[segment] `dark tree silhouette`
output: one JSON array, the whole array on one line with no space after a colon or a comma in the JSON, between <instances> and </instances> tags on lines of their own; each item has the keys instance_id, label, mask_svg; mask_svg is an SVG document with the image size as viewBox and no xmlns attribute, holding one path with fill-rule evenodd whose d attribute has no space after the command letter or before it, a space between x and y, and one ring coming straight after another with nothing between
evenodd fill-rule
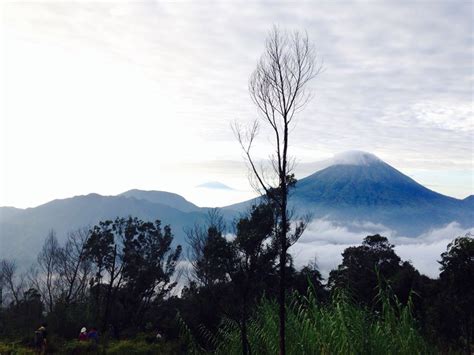
<instances>
[{"instance_id":1,"label":"dark tree silhouette","mask_svg":"<svg viewBox=\"0 0 474 355\"><path fill-rule=\"evenodd\" d=\"M323 284L323 278L318 268L316 260L313 260L306 265L301 268L298 272L295 272L290 282L292 285L295 291L302 295L308 294L308 292L313 293L321 303L322 302L326 301L328 295L326 294L328 293Z\"/></svg>"},{"instance_id":2,"label":"dark tree silhouette","mask_svg":"<svg viewBox=\"0 0 474 355\"><path fill-rule=\"evenodd\" d=\"M181 254L181 248L179 244L173 251L171 247L173 237L170 226L161 227L161 221L149 222L144 222L135 218L129 218L126 222L123 255L123 279L124 283L123 292L126 296L124 300L132 312L129 316L132 321L138 324L149 308L151 303L157 299L161 299L169 294L178 282L172 279Z\"/></svg>"},{"instance_id":3,"label":"dark tree silhouette","mask_svg":"<svg viewBox=\"0 0 474 355\"><path fill-rule=\"evenodd\" d=\"M188 258L192 268L191 281L196 282L202 286L209 287L219 283L228 281L229 274L233 265L233 260L232 249L230 244L223 235L226 228L224 220L217 209L208 212L207 220L205 225L195 225L186 231L187 238L187 242L189 246L188 253Z\"/></svg>"},{"instance_id":4,"label":"dark tree silhouette","mask_svg":"<svg viewBox=\"0 0 474 355\"><path fill-rule=\"evenodd\" d=\"M377 294L377 288L380 281L389 282L398 296L402 296L406 299L412 287L413 280L419 275L408 262L402 262L400 258L394 251L394 245L390 244L387 238L377 234L365 238L361 246L346 248L342 254L343 260L336 270L331 271L328 281L329 287L333 290L342 288L348 290L355 299L357 301L366 305L372 305Z\"/></svg>"},{"instance_id":5,"label":"dark tree silhouette","mask_svg":"<svg viewBox=\"0 0 474 355\"><path fill-rule=\"evenodd\" d=\"M257 206L253 206L250 212L235 221L235 236L228 239L224 237L224 221L217 211L212 211L205 226L195 225L188 233L188 242L190 246L190 261L193 268L193 278L189 286L185 288L183 296L188 302L194 302L198 299L202 308L214 308L214 313L233 320L239 327L241 331L242 347L243 354L249 354L251 350L247 339L247 322L251 308L276 279L275 266L278 252L273 239L275 225L273 209L269 205L264 204ZM206 326L216 328L220 317L210 317L206 316L199 317Z\"/></svg>"},{"instance_id":6,"label":"dark tree silhouette","mask_svg":"<svg viewBox=\"0 0 474 355\"><path fill-rule=\"evenodd\" d=\"M440 293L437 302L437 311L443 327L442 332L447 336L448 340L452 340L457 341L469 354L469 348L472 344L474 337L474 240L471 234L457 238L447 246L447 251L442 254L440 262L441 266L440 280Z\"/></svg>"},{"instance_id":7,"label":"dark tree silhouette","mask_svg":"<svg viewBox=\"0 0 474 355\"><path fill-rule=\"evenodd\" d=\"M160 221L146 222L131 217L102 222L92 228L90 236L87 241L85 249L87 258L93 262L97 272L92 284L92 289L95 294L97 313L101 318L102 330L106 331L109 321L111 308L116 302L119 294L121 295L123 311L132 322L140 318L154 299L166 297L176 284L171 278L175 271L181 252L181 246L177 246L175 250L170 249L173 238L170 227L166 226L162 229Z\"/></svg>"},{"instance_id":8,"label":"dark tree silhouette","mask_svg":"<svg viewBox=\"0 0 474 355\"><path fill-rule=\"evenodd\" d=\"M235 259L235 266L230 276L240 304L239 324L241 332L242 346L242 351L244 355L248 355L251 351L247 336L247 323L251 306L254 305L265 289L268 289L266 283L271 281L274 277L275 264L278 253L274 245L270 242L274 232L274 216L272 208L268 205L262 204L257 206L253 206L248 216L240 218L237 222L236 227L236 236L232 243Z\"/></svg>"},{"instance_id":9,"label":"dark tree silhouette","mask_svg":"<svg viewBox=\"0 0 474 355\"><path fill-rule=\"evenodd\" d=\"M289 143L289 135L294 123L295 114L301 111L305 106L310 98L307 88L308 83L320 72L321 67L316 65L316 54L306 35L298 32L289 33L281 31L275 26L267 37L264 53L250 78L249 89L251 97L258 109L264 122L271 128L274 140L274 151L271 160L276 185L268 181L263 170L258 167L252 155L251 150L259 129L257 120L249 130L245 133L236 123L234 131L240 143L255 179L254 186L271 200L276 209L278 228L276 232L279 248L280 289L279 294L279 345L280 355L285 355L285 291L287 287L286 282L285 268L287 261L287 251L292 242L296 241L302 231L301 225L290 238L290 217L288 209L288 200L289 190L296 182L293 172L293 161L288 155Z\"/></svg>"},{"instance_id":10,"label":"dark tree silhouette","mask_svg":"<svg viewBox=\"0 0 474 355\"><path fill-rule=\"evenodd\" d=\"M110 308L113 299L116 295L117 291L122 283L123 276L122 272L123 268L123 256L122 252L124 235L125 220L122 218L118 218L114 221L102 221L91 229L90 235L86 244L86 252L87 258L95 264L96 270L95 278L91 282L92 290L95 295L95 300L97 309L96 316L96 321L102 320L102 332L106 331L108 323ZM104 310L102 309L102 296L105 300ZM101 284L105 278L106 285ZM101 292L104 287L105 295ZM106 274L104 278L104 271Z\"/></svg>"}]
</instances>

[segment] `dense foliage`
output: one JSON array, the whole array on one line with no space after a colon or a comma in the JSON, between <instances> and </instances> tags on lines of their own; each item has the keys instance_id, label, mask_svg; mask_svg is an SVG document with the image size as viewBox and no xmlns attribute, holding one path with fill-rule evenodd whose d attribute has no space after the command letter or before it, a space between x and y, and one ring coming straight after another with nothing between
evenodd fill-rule
<instances>
[{"instance_id":1,"label":"dense foliage","mask_svg":"<svg viewBox=\"0 0 474 355\"><path fill-rule=\"evenodd\" d=\"M305 298L296 293L288 299L287 316L287 336L288 346L287 351L292 354L404 354L429 353L434 352L423 338L412 315L410 303L403 305L381 289L378 298L382 311L375 315L366 308L357 306L343 293L338 293L329 303L322 305L311 290ZM259 354L274 354L278 352L278 340L277 336L278 322L278 310L275 301L265 299L256 309L255 315L249 322L248 330L249 346L252 353ZM241 352L241 339L238 324L226 319L216 334L207 333L215 346L215 354L237 354ZM203 352L190 335L191 343L197 353Z\"/></svg>"},{"instance_id":2,"label":"dense foliage","mask_svg":"<svg viewBox=\"0 0 474 355\"><path fill-rule=\"evenodd\" d=\"M158 222L147 222L134 218L119 218L71 233L63 246L59 244L53 231L48 236L34 266L25 273L20 272L13 260L0 260L1 307L0 312L0 353L32 354L33 333L43 321L48 323L49 352L83 354L103 352L114 354L244 353L274 354L279 347L278 267L278 245L275 241L275 220L271 205L262 204L253 208L228 228L215 210L210 214L208 223L188 230L188 260L182 263L181 246L174 246L171 228ZM288 354L362 353L367 354L460 353L472 351L474 325L474 241L471 235L455 238L440 257L440 276L436 280L422 275L408 262L401 260L385 236L374 235L365 237L360 246L349 247L343 253L342 263L331 272L325 284L315 261L296 271L289 253L286 268L288 287L286 326ZM77 341L81 327L98 327L100 336L99 343Z\"/></svg>"}]
</instances>

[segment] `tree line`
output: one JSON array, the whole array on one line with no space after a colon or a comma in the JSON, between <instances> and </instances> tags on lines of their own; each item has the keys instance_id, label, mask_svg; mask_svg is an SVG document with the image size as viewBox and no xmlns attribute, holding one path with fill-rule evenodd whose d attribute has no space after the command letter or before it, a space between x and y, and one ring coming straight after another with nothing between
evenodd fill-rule
<instances>
[{"instance_id":1,"label":"tree line","mask_svg":"<svg viewBox=\"0 0 474 355\"><path fill-rule=\"evenodd\" d=\"M224 322L231 322L239 332L241 354L254 354L249 338L249 324L258 312L262 300L279 300L279 246L275 237L276 221L271 204L262 204L254 207L228 227L217 211L211 212L206 225L196 225L187 231L187 255L183 255L181 246L174 246L171 227L130 217L104 221L88 229L81 229L69 234L62 246L53 231L48 235L33 267L21 274L13 260L0 260L0 285L2 305L0 312L0 337L4 339L19 339L31 337L32 327L47 319L52 334L65 339L75 339L82 325L93 325L110 338L133 338L139 334L160 332L166 340L179 342L186 349L182 331L183 323L202 351L214 351L216 345L210 335L218 333ZM385 236L375 235L364 238L362 245L346 248L340 265L331 271L327 280L323 280L315 261L297 271L289 252L286 257L287 295L284 307L289 308L289 298L296 294L307 297L311 294L322 308L342 291L350 297L351 303L374 314L383 310L377 299L380 289L389 290L402 305L411 304L416 326L426 339L438 345L440 349L468 349L472 346L474 314L474 239L469 235L455 239L440 257L440 275L438 279L431 279L419 273L411 263L401 260Z\"/></svg>"}]
</instances>

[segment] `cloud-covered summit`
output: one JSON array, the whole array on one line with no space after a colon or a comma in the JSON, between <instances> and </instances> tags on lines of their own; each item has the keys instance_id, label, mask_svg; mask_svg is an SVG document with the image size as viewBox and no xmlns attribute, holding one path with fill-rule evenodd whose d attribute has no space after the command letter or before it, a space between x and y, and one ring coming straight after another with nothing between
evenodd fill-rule
<instances>
[{"instance_id":1,"label":"cloud-covered summit","mask_svg":"<svg viewBox=\"0 0 474 355\"><path fill-rule=\"evenodd\" d=\"M373 154L367 152L356 150L351 150L353 151L348 151L336 154L330 161L330 165L350 165L363 166L367 166L379 163L383 161Z\"/></svg>"}]
</instances>

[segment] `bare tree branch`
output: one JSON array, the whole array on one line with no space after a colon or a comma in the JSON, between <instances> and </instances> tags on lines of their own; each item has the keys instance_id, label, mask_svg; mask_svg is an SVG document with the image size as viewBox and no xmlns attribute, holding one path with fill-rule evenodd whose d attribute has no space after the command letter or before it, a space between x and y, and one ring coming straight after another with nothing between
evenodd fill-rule
<instances>
[{"instance_id":1,"label":"bare tree branch","mask_svg":"<svg viewBox=\"0 0 474 355\"><path fill-rule=\"evenodd\" d=\"M307 33L281 31L275 25L268 35L265 45L265 50L249 80L249 90L251 98L260 113L260 118L272 129L275 152L269 157L274 176L277 177L278 184L269 184L265 178L262 169L257 169L252 153L252 147L258 133L258 126L256 122L245 132L239 124L233 124L234 133L241 146L251 171L259 186L271 203L277 209L276 220L278 225L276 238L280 252L280 290L279 294L280 320L280 355L285 355L285 271L287 255L287 250L302 234L307 224L304 219L291 226L291 213L287 212L289 192L296 182L293 172L295 161L288 156L289 143L289 135L295 115L306 106L312 96L307 91L307 84L320 73L321 67L316 60L316 51L309 41Z\"/></svg>"}]
</instances>

